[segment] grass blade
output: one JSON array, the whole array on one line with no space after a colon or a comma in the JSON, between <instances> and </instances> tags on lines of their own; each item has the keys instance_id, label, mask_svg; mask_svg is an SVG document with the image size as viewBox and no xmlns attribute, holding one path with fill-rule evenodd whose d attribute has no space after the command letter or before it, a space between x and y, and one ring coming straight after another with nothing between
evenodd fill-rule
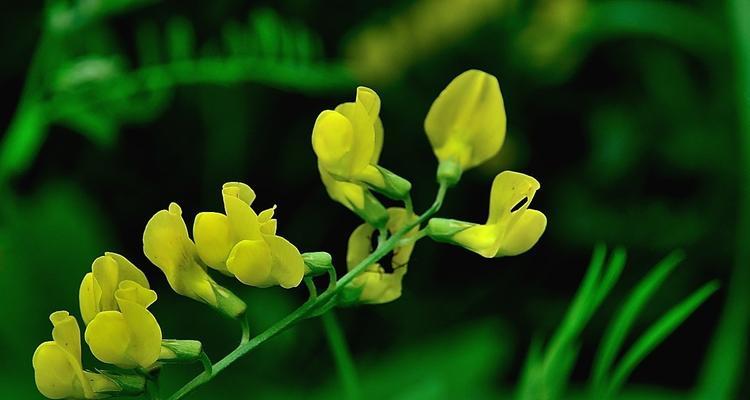
<instances>
[{"instance_id":1,"label":"grass blade","mask_svg":"<svg viewBox=\"0 0 750 400\"><path fill-rule=\"evenodd\" d=\"M683 252L673 252L657 264L640 282L633 290L619 311L616 318L607 327L593 365L592 383L595 394L601 387L609 370L636 318L644 306L672 271L684 258Z\"/></svg>"},{"instance_id":2,"label":"grass blade","mask_svg":"<svg viewBox=\"0 0 750 400\"><path fill-rule=\"evenodd\" d=\"M606 393L610 397L616 393L627 379L634 368L657 346L679 326L702 304L719 288L718 282L712 281L703 286L664 315L645 332L633 345L623 357L621 361L617 366L613 374Z\"/></svg>"}]
</instances>

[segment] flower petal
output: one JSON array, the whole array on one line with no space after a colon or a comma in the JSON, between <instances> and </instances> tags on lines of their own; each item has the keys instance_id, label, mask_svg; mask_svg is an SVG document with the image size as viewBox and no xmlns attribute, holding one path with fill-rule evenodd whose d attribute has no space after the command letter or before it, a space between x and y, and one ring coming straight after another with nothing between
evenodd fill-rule
<instances>
[{"instance_id":1,"label":"flower petal","mask_svg":"<svg viewBox=\"0 0 750 400\"><path fill-rule=\"evenodd\" d=\"M222 195L230 231L232 235L232 239L235 243L241 240L257 240L261 238L260 229L260 225L258 221L258 217L252 209L249 203L239 196L242 192L238 190L236 186L226 186L231 184L226 184L222 191Z\"/></svg>"},{"instance_id":2,"label":"flower petal","mask_svg":"<svg viewBox=\"0 0 750 400\"><path fill-rule=\"evenodd\" d=\"M99 306L101 295L101 290L96 282L95 283L93 272L88 272L83 279L79 291L79 305L83 321L86 325L95 317L96 313L100 311Z\"/></svg>"},{"instance_id":3,"label":"flower petal","mask_svg":"<svg viewBox=\"0 0 750 400\"><path fill-rule=\"evenodd\" d=\"M348 175L350 168L349 162L350 154L355 146L354 127L347 117L336 111L329 110L325 110L318 117L313 128L312 139L313 149L320 163L333 174L344 176Z\"/></svg>"},{"instance_id":4,"label":"flower petal","mask_svg":"<svg viewBox=\"0 0 750 400\"><path fill-rule=\"evenodd\" d=\"M497 257L506 256L512 256L524 253L533 247L537 242L545 230L547 222L546 216L542 212L532 209L527 209L521 216L518 221L505 236L496 255Z\"/></svg>"},{"instance_id":5,"label":"flower petal","mask_svg":"<svg viewBox=\"0 0 750 400\"><path fill-rule=\"evenodd\" d=\"M272 259L271 252L266 243L262 240L243 240L234 246L226 262L228 270L238 278L242 282L246 284L258 287L266 287L272 285L271 278Z\"/></svg>"},{"instance_id":6,"label":"flower petal","mask_svg":"<svg viewBox=\"0 0 750 400\"><path fill-rule=\"evenodd\" d=\"M85 394L79 380L79 375L76 370L81 368L71 364L70 355L55 342L47 341L38 346L33 355L32 362L35 374L35 382L39 391L46 397L52 399L75 398L84 398Z\"/></svg>"},{"instance_id":7,"label":"flower petal","mask_svg":"<svg viewBox=\"0 0 750 400\"><path fill-rule=\"evenodd\" d=\"M132 339L132 334L129 325L121 312L115 311L105 311L97 314L95 318L89 323L85 333L85 339L89 346L93 355L102 362L116 365L122 368L134 368L138 366L137 362L129 357L127 353L129 347Z\"/></svg>"},{"instance_id":8,"label":"flower petal","mask_svg":"<svg viewBox=\"0 0 750 400\"><path fill-rule=\"evenodd\" d=\"M141 367L146 368L153 364L158 359L161 349L162 333L159 325L154 316L145 308L156 300L156 292L144 288L131 281L125 281L116 294L119 306L131 333L131 339L127 351L128 357Z\"/></svg>"},{"instance_id":9,"label":"flower petal","mask_svg":"<svg viewBox=\"0 0 750 400\"><path fill-rule=\"evenodd\" d=\"M502 96L497 80L494 76L478 70L469 70L453 79L432 104L425 120L424 127L435 153L440 161L454 159L465 169L478 165L495 155L500 149L504 140L506 125L506 118Z\"/></svg>"},{"instance_id":10,"label":"flower petal","mask_svg":"<svg viewBox=\"0 0 750 400\"><path fill-rule=\"evenodd\" d=\"M216 297L212 287L212 281L202 266L198 263L199 259L195 245L189 238L186 226L181 216L181 208L175 203L171 203L168 210L162 210L156 213L148 222L144 231L143 241L144 253L149 260L164 272L173 290L180 294L211 305L216 306Z\"/></svg>"},{"instance_id":11,"label":"flower petal","mask_svg":"<svg viewBox=\"0 0 750 400\"><path fill-rule=\"evenodd\" d=\"M228 218L226 215L213 212L201 212L196 217L194 222L193 231L197 252L202 261L210 267L223 272L227 271L225 262L235 242L233 241Z\"/></svg>"},{"instance_id":12,"label":"flower petal","mask_svg":"<svg viewBox=\"0 0 750 400\"><path fill-rule=\"evenodd\" d=\"M507 224L512 225L512 220L515 219L527 209L540 185L536 179L528 175L511 171L503 171L495 177L492 186L490 197L490 206L487 224ZM516 210L513 209L526 198L526 201Z\"/></svg>"},{"instance_id":13,"label":"flower petal","mask_svg":"<svg viewBox=\"0 0 750 400\"><path fill-rule=\"evenodd\" d=\"M271 274L281 287L286 288L290 288L298 286L301 282L304 276L305 269L304 262L298 249L291 243L282 237L273 235L266 235L264 238L270 249L273 260Z\"/></svg>"}]
</instances>

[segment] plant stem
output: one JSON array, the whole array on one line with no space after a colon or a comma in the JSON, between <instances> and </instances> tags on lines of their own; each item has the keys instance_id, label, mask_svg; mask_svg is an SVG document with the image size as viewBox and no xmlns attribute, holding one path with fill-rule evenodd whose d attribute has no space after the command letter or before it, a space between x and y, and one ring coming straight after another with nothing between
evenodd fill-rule
<instances>
[{"instance_id":1,"label":"plant stem","mask_svg":"<svg viewBox=\"0 0 750 400\"><path fill-rule=\"evenodd\" d=\"M738 217L736 221L736 229L734 265L724 308L715 334L712 340L695 398L710 399L729 399L737 397L745 362L750 316L747 310L750 305L748 294L750 289L750 248L747 244L750 240L750 3L746 0L729 0L727 13L734 37L734 55L739 125L739 180Z\"/></svg>"},{"instance_id":2,"label":"plant stem","mask_svg":"<svg viewBox=\"0 0 750 400\"><path fill-rule=\"evenodd\" d=\"M360 398L358 380L355 365L340 325L332 309L321 316L324 328L340 379L344 389L345 397L350 400L355 400Z\"/></svg>"},{"instance_id":3,"label":"plant stem","mask_svg":"<svg viewBox=\"0 0 750 400\"><path fill-rule=\"evenodd\" d=\"M240 321L242 333L241 337L240 344L243 344L249 341L250 337L249 321L248 320L246 313L240 317Z\"/></svg>"},{"instance_id":4,"label":"plant stem","mask_svg":"<svg viewBox=\"0 0 750 400\"><path fill-rule=\"evenodd\" d=\"M312 300L316 299L318 295L317 293L317 289L311 277L307 276L303 278L303 280L310 294L310 299Z\"/></svg>"},{"instance_id":5,"label":"plant stem","mask_svg":"<svg viewBox=\"0 0 750 400\"><path fill-rule=\"evenodd\" d=\"M291 313L248 341L239 346L216 363L209 374L203 373L197 376L172 395L168 400L176 400L180 399L211 379L232 363L267 340L273 337L304 318L318 307L325 304L336 296L340 290L353 280L369 266L382 258L389 253L396 247L403 236L415 227L419 226L438 211L442 205L448 186L445 182L441 182L436 198L431 207L414 221L396 232L387 240L381 244L369 255L336 282L336 287L327 290L316 298L307 301Z\"/></svg>"}]
</instances>

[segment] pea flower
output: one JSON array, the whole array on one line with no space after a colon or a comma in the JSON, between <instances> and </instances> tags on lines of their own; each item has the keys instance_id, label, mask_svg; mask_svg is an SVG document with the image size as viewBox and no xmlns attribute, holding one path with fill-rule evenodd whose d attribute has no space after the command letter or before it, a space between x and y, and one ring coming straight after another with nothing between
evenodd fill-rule
<instances>
[{"instance_id":1,"label":"pea flower","mask_svg":"<svg viewBox=\"0 0 750 400\"><path fill-rule=\"evenodd\" d=\"M426 229L426 234L435 240L460 245L487 258L518 255L527 251L537 242L545 230L547 221L543 212L528 208L536 192L540 187L539 182L531 176L511 171L504 171L496 176L492 184L489 215L487 222L483 225L449 219L434 218L430 220Z\"/></svg>"},{"instance_id":2,"label":"pea flower","mask_svg":"<svg viewBox=\"0 0 750 400\"><path fill-rule=\"evenodd\" d=\"M318 158L319 168L327 173L335 180L363 185L377 191L390 198L397 200L406 199L412 186L408 181L376 164L382 145L383 128L379 117L380 99L373 90L365 87L358 87L355 102L342 103L333 110L325 110L318 117L313 128L312 139L313 149Z\"/></svg>"},{"instance_id":3,"label":"pea flower","mask_svg":"<svg viewBox=\"0 0 750 400\"><path fill-rule=\"evenodd\" d=\"M99 312L117 310L118 306L115 297L115 292L119 287L120 283L127 280L132 281L146 289L150 288L149 283L144 273L124 257L116 253L106 252L104 256L99 257L92 263L92 271L86 274L80 287L79 298L81 312L84 324L88 325Z\"/></svg>"},{"instance_id":4,"label":"pea flower","mask_svg":"<svg viewBox=\"0 0 750 400\"><path fill-rule=\"evenodd\" d=\"M414 242L394 248L391 260L391 272L387 272L378 262L369 266L349 284L344 291L345 303L355 303L378 304L390 302L400 297L402 290L402 280L407 271L407 265L414 247ZM372 225L362 224L355 229L350 236L348 243L347 256L347 266L349 271L363 260L373 251L372 244L372 236L376 229ZM407 224L414 221L417 217L402 208L389 208L387 211L389 216L387 228L391 233L398 231ZM405 235L404 239L414 236L419 229L416 227Z\"/></svg>"},{"instance_id":5,"label":"pea flower","mask_svg":"<svg viewBox=\"0 0 750 400\"><path fill-rule=\"evenodd\" d=\"M77 399L93 399L105 397L107 393L121 392L121 387L116 383L104 375L83 370L81 360L80 328L75 318L66 311L58 311L50 314L50 320L54 326L52 332L53 341L48 341L39 345L33 355L32 362L35 373L35 380L38 390L46 397L52 399L72 398Z\"/></svg>"},{"instance_id":6,"label":"pea flower","mask_svg":"<svg viewBox=\"0 0 750 400\"><path fill-rule=\"evenodd\" d=\"M506 129L506 117L503 100L497 79L493 75L477 70L468 70L452 80L433 103L425 119L424 127L434 152L440 162L438 178L454 185L460 178L461 172L484 162L498 153L504 141Z\"/></svg>"},{"instance_id":7,"label":"pea flower","mask_svg":"<svg viewBox=\"0 0 750 400\"><path fill-rule=\"evenodd\" d=\"M281 236L276 235L277 222L273 218L274 208L267 209L257 215L251 206L256 197L254 192L246 183L230 182L223 185L222 192L225 214L213 212L202 212L196 216L193 231L199 257L206 265L223 273L235 277L245 284L260 287L279 285L285 288L297 287L304 277L305 267L301 254L295 246Z\"/></svg>"},{"instance_id":8,"label":"pea flower","mask_svg":"<svg viewBox=\"0 0 750 400\"><path fill-rule=\"evenodd\" d=\"M85 339L95 357L106 363L116 365L121 368L130 369L139 367L146 368L155 363L159 357L161 351L162 331L155 318L147 309L158 297L153 290L147 289L132 281L122 281L114 294L117 304L117 310L99 312L88 325L85 334Z\"/></svg>"},{"instance_id":9,"label":"pea flower","mask_svg":"<svg viewBox=\"0 0 750 400\"><path fill-rule=\"evenodd\" d=\"M245 303L228 290L217 284L206 272L206 267L198 256L195 243L189 238L187 228L182 217L182 211L178 204L171 203L168 209L157 212L148 222L144 231L143 240L144 253L149 260L164 272L172 289L179 294L207 304L231 317L237 317L243 314L246 308Z\"/></svg>"}]
</instances>

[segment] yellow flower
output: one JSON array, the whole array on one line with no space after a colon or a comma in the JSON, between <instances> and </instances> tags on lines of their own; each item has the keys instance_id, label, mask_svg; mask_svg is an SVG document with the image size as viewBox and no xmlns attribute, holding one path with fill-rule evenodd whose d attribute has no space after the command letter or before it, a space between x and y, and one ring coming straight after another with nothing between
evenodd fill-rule
<instances>
[{"instance_id":1,"label":"yellow flower","mask_svg":"<svg viewBox=\"0 0 750 400\"><path fill-rule=\"evenodd\" d=\"M52 399L72 398L77 399L93 399L106 397L105 393L119 392L120 387L111 380L100 374L84 371L81 362L80 328L75 318L66 311L58 311L49 315L54 327L52 333L53 341L47 341L38 346L34 353L32 362L35 373L35 380L38 390L46 397Z\"/></svg>"},{"instance_id":2,"label":"yellow flower","mask_svg":"<svg viewBox=\"0 0 750 400\"><path fill-rule=\"evenodd\" d=\"M236 317L243 314L246 308L245 304L231 292L217 284L206 272L206 268L198 256L195 244L189 238L187 228L181 215L181 208L175 203L171 203L168 210L162 210L156 213L148 222L144 231L143 240L144 253L149 260L164 272L171 287L177 293L207 304L217 309L230 317Z\"/></svg>"},{"instance_id":3,"label":"yellow flower","mask_svg":"<svg viewBox=\"0 0 750 400\"><path fill-rule=\"evenodd\" d=\"M496 176L492 186L488 221L483 225L448 219L434 218L429 221L427 228L427 235L436 240L460 245L487 258L518 255L527 251L537 242L545 230L547 221L545 215L539 211L528 208L540 184L536 179L527 175L510 171L504 171Z\"/></svg>"},{"instance_id":4,"label":"yellow flower","mask_svg":"<svg viewBox=\"0 0 750 400\"><path fill-rule=\"evenodd\" d=\"M99 312L88 325L85 334L85 339L95 357L103 362L127 369L140 367L146 368L154 364L159 357L161 350L162 331L155 318L147 309L158 297L153 290L146 289L134 281L122 281L114 294L117 304L117 310Z\"/></svg>"},{"instance_id":5,"label":"yellow flower","mask_svg":"<svg viewBox=\"0 0 750 400\"><path fill-rule=\"evenodd\" d=\"M115 292L119 286L120 282L128 280L135 282L146 289L150 288L149 284L144 273L124 257L116 253L106 252L104 256L99 257L92 263L92 271L85 276L80 287L79 295L80 307L83 320L86 325L100 312L105 311L117 310L117 305L115 297Z\"/></svg>"},{"instance_id":6,"label":"yellow flower","mask_svg":"<svg viewBox=\"0 0 750 400\"><path fill-rule=\"evenodd\" d=\"M296 247L281 236L276 235L276 221L273 217L274 207L256 214L251 205L255 198L255 193L247 184L236 182L223 184L222 195L226 214L211 212L202 212L196 216L193 231L199 257L210 267L228 275L234 276L243 283L258 287L266 287L274 285L290 288L298 286L304 277L305 267L300 252Z\"/></svg>"},{"instance_id":7,"label":"yellow flower","mask_svg":"<svg viewBox=\"0 0 750 400\"><path fill-rule=\"evenodd\" d=\"M477 70L468 70L457 77L442 91L432 105L425 120L424 127L435 154L440 162L438 177L453 184L459 180L462 171L477 166L495 155L500 149L504 140L506 128L506 118L503 100L497 80L493 75Z\"/></svg>"},{"instance_id":8,"label":"yellow flower","mask_svg":"<svg viewBox=\"0 0 750 400\"><path fill-rule=\"evenodd\" d=\"M363 185L379 192L390 198L398 200L407 198L412 185L406 180L379 166L377 162L382 144L383 132L382 123L379 118L380 100L377 94L371 89L364 87L358 87L355 102L342 103L333 110L325 110L318 117L313 128L312 139L313 149L317 156L320 169L330 175L333 180ZM332 196L335 200L340 201L340 196Z\"/></svg>"},{"instance_id":9,"label":"yellow flower","mask_svg":"<svg viewBox=\"0 0 750 400\"><path fill-rule=\"evenodd\" d=\"M390 302L400 297L402 288L402 280L407 271L407 265L415 244L411 243L406 245L394 248L391 263L392 272L388 272L378 263L372 264L349 284L346 297L352 297L351 302L357 303L378 304ZM353 231L348 241L347 260L347 266L350 271L373 251L371 240L376 228L367 224L362 224ZM389 218L387 228L392 234L416 219L415 215L408 213L404 208L388 208ZM408 238L416 234L419 228L416 227L411 231L403 237Z\"/></svg>"}]
</instances>

